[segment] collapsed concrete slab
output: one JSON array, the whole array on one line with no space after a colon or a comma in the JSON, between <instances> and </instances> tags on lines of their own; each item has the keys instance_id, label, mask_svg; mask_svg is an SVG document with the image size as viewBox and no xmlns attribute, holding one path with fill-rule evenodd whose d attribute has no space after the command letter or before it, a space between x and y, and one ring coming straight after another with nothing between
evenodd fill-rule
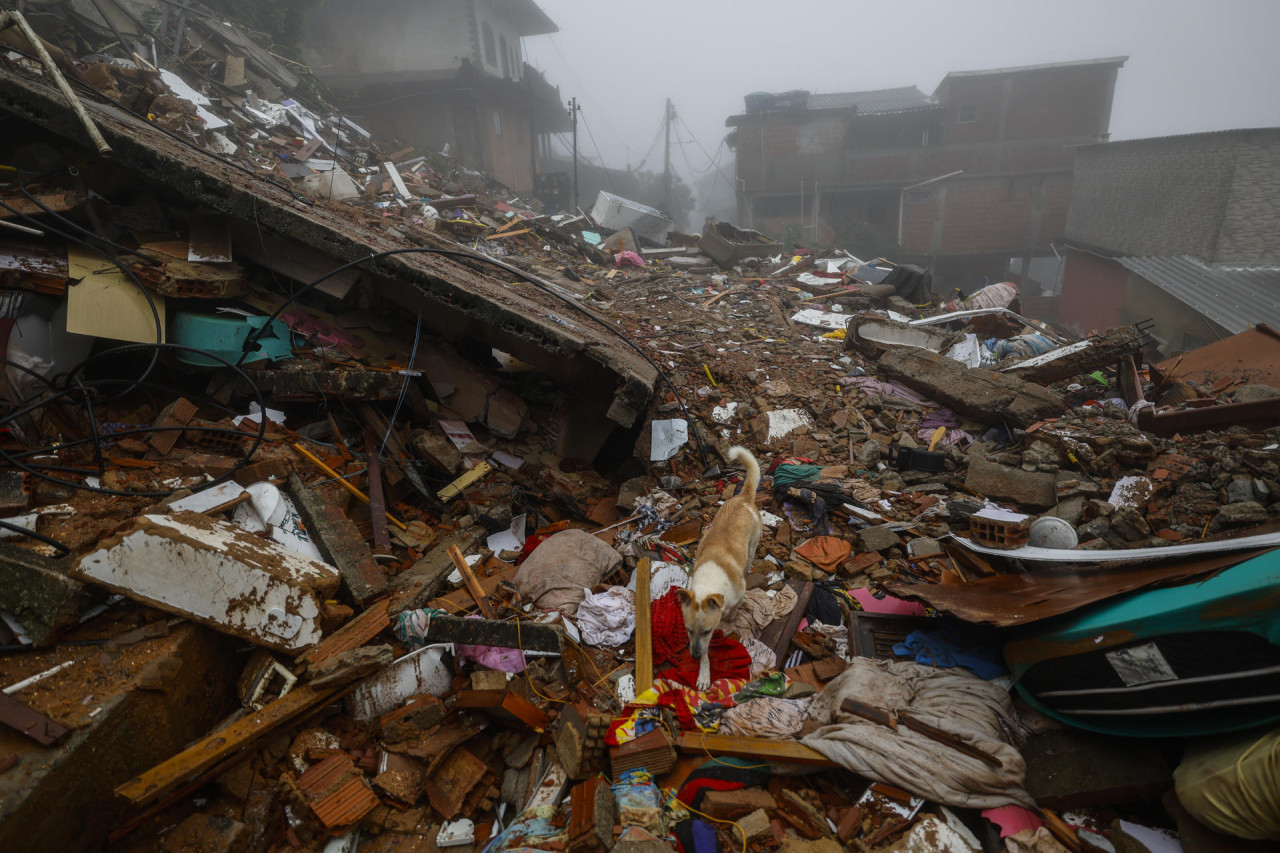
<instances>
[{"instance_id":1,"label":"collapsed concrete slab","mask_svg":"<svg viewBox=\"0 0 1280 853\"><path fill-rule=\"evenodd\" d=\"M1061 415L1065 407L1064 399L1053 391L1010 375L979 368L970 368L945 356L922 349L904 348L891 349L883 354L878 363L881 374L902 384L966 416L988 423L1007 423L1011 426L1026 427L1040 420Z\"/></svg>"},{"instance_id":2,"label":"collapsed concrete slab","mask_svg":"<svg viewBox=\"0 0 1280 853\"><path fill-rule=\"evenodd\" d=\"M492 346L595 398L606 400L605 417L617 426L632 427L652 397L658 373L628 342L554 294L556 286L502 262L481 264L456 255L486 257L440 237L422 236L453 256L416 252L425 247L398 234L390 234L377 222L310 201L277 182L247 172L209 152L186 147L155 126L116 107L84 99L85 108L112 147L111 172L140 186L161 188L235 220L254 224L245 245L268 237L299 249L328 270L387 251L416 250L369 260L358 268L373 279L370 291L388 309L411 317L421 313L423 327L446 341ZM47 130L80 147L87 142L82 125L58 92L18 74L0 69L0 116Z\"/></svg>"},{"instance_id":3,"label":"collapsed concrete slab","mask_svg":"<svg viewBox=\"0 0 1280 853\"><path fill-rule=\"evenodd\" d=\"M340 578L336 569L307 558L228 523L212 520L198 513L177 513L171 516L149 515L138 518L131 527L104 541L99 549L84 556L72 571L75 576L134 599L194 619L213 628L285 653L298 653L321 639L320 619L322 601L336 592Z\"/></svg>"}]
</instances>

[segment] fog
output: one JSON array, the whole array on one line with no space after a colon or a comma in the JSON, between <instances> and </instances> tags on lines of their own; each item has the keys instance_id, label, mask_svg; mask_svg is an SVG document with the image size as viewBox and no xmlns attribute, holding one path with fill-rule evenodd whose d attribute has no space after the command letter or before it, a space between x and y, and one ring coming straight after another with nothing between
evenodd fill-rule
<instances>
[{"instance_id":1,"label":"fog","mask_svg":"<svg viewBox=\"0 0 1280 853\"><path fill-rule=\"evenodd\" d=\"M639 165L650 151L645 169L662 169L662 141L652 148L669 96L680 118L673 133L673 168L688 180L711 171L710 157L731 173L732 154L721 148L727 116L743 112L743 96L752 91L829 93L914 85L930 95L946 73L1126 55L1130 58L1119 72L1111 120L1113 140L1280 124L1280 52L1274 49L1280 29L1280 1L1090 0L1057 3L986 0L887 0L878 4L845 0L794 0L784 3L755 0L648 0L636 3L537 0L561 32L524 40L528 61L582 105L581 154L615 168Z\"/></svg>"}]
</instances>

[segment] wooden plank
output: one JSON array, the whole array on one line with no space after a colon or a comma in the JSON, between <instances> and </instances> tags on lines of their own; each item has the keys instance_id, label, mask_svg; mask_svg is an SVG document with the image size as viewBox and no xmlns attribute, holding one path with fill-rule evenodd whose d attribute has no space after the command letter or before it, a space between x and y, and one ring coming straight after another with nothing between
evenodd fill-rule
<instances>
[{"instance_id":1,"label":"wooden plank","mask_svg":"<svg viewBox=\"0 0 1280 853\"><path fill-rule=\"evenodd\" d=\"M437 494L437 498L444 503L458 496L468 487L490 472L492 468L486 461L480 461L475 467L461 475L451 483L440 490Z\"/></svg>"},{"instance_id":2,"label":"wooden plank","mask_svg":"<svg viewBox=\"0 0 1280 853\"><path fill-rule=\"evenodd\" d=\"M813 583L792 578L787 583L797 594L797 603L788 615L771 623L766 627L761 636L761 641L775 651L779 667L783 664L787 649L798 630L800 621L804 618L804 614L812 593Z\"/></svg>"},{"instance_id":3,"label":"wooden plank","mask_svg":"<svg viewBox=\"0 0 1280 853\"><path fill-rule=\"evenodd\" d=\"M677 747L683 752L717 756L728 756L762 760L779 763L800 764L834 767L838 765L824 755L797 741L793 740L741 737L717 734L685 733L678 738Z\"/></svg>"},{"instance_id":4,"label":"wooden plank","mask_svg":"<svg viewBox=\"0 0 1280 853\"><path fill-rule=\"evenodd\" d=\"M390 625L388 598L371 605L361 613L297 658L298 662L314 666L337 655L365 645Z\"/></svg>"},{"instance_id":5,"label":"wooden plank","mask_svg":"<svg viewBox=\"0 0 1280 853\"><path fill-rule=\"evenodd\" d=\"M469 589L464 587L429 601L425 606L431 609L442 609L452 614L460 614L470 609L473 605L474 600ZM501 561L491 560L504 566L501 570L490 576L477 576L477 580L486 595L491 595L499 586L505 582L513 580L519 568L513 565L501 564Z\"/></svg>"},{"instance_id":6,"label":"wooden plank","mask_svg":"<svg viewBox=\"0 0 1280 853\"><path fill-rule=\"evenodd\" d=\"M651 634L650 601L651 595L650 561L647 556L639 561L636 571L636 666L635 670L636 694L640 695L653 687L653 648Z\"/></svg>"},{"instance_id":7,"label":"wooden plank","mask_svg":"<svg viewBox=\"0 0 1280 853\"><path fill-rule=\"evenodd\" d=\"M499 240L515 236L531 233L531 229L525 229L492 235L485 239L492 240Z\"/></svg>"},{"instance_id":8,"label":"wooden plank","mask_svg":"<svg viewBox=\"0 0 1280 853\"><path fill-rule=\"evenodd\" d=\"M254 713L221 730L204 737L186 750L117 787L115 793L138 807L160 798L232 755L247 750L263 738L305 713L355 686L355 684L337 688L316 690L309 685L298 687Z\"/></svg>"},{"instance_id":9,"label":"wooden plank","mask_svg":"<svg viewBox=\"0 0 1280 853\"><path fill-rule=\"evenodd\" d=\"M379 442L371 430L366 430L367 466L368 485L372 526L375 549L380 553L390 553L390 539L387 526L386 503L383 490L381 466L378 458Z\"/></svg>"},{"instance_id":10,"label":"wooden plank","mask_svg":"<svg viewBox=\"0 0 1280 853\"><path fill-rule=\"evenodd\" d=\"M371 503L370 498L310 452L299 443L294 443L293 448L314 465L335 480L349 492L367 505ZM386 519L397 526L401 530L406 530L407 526L389 513L385 513Z\"/></svg>"},{"instance_id":11,"label":"wooden plank","mask_svg":"<svg viewBox=\"0 0 1280 853\"><path fill-rule=\"evenodd\" d=\"M480 586L476 577L459 549L454 545L450 545L447 550L448 555L462 576L466 586L485 618L494 619L496 614L485 592Z\"/></svg>"}]
</instances>

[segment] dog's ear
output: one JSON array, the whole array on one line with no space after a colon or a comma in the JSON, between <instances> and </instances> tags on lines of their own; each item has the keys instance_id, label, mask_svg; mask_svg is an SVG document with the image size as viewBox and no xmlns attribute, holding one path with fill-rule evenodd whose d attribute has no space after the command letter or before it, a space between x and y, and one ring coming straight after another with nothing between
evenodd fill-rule
<instances>
[{"instance_id":1,"label":"dog's ear","mask_svg":"<svg viewBox=\"0 0 1280 853\"><path fill-rule=\"evenodd\" d=\"M702 602L702 610L719 610L723 607L724 599L724 595L716 593L710 595Z\"/></svg>"},{"instance_id":2,"label":"dog's ear","mask_svg":"<svg viewBox=\"0 0 1280 853\"><path fill-rule=\"evenodd\" d=\"M694 600L692 595L686 588L677 588L677 596L682 607L690 606Z\"/></svg>"}]
</instances>

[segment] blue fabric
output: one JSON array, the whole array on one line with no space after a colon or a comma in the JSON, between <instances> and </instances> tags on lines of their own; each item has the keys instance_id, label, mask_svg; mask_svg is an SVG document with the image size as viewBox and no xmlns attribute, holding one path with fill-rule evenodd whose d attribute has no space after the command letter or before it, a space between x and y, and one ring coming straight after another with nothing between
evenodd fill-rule
<instances>
[{"instance_id":1,"label":"blue fabric","mask_svg":"<svg viewBox=\"0 0 1280 853\"><path fill-rule=\"evenodd\" d=\"M987 681L1006 673L1000 644L953 628L931 631L916 630L906 636L903 641L892 648L895 654L913 657L916 662L923 665L947 668L964 668Z\"/></svg>"}]
</instances>

